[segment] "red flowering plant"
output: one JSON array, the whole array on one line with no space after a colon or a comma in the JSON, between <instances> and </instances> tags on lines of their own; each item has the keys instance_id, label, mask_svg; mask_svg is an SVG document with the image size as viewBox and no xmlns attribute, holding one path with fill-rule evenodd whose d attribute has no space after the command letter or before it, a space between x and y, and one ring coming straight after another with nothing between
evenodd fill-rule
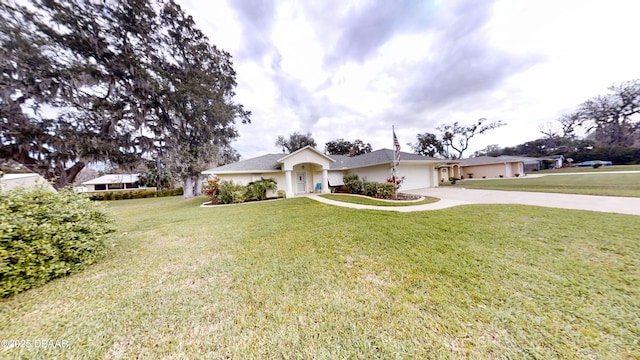
<instances>
[{"instance_id":1,"label":"red flowering plant","mask_svg":"<svg viewBox=\"0 0 640 360\"><path fill-rule=\"evenodd\" d=\"M209 203L214 205L218 203L219 188L219 184L220 180L217 176L212 180L207 180L208 185L204 187L204 191L205 195L209 198L211 202Z\"/></svg>"},{"instance_id":2,"label":"red flowering plant","mask_svg":"<svg viewBox=\"0 0 640 360\"><path fill-rule=\"evenodd\" d=\"M405 180L405 176L400 176L402 177L396 176L395 175L387 179L387 182L390 183L395 184L395 189L396 191L401 187L404 180Z\"/></svg>"}]
</instances>

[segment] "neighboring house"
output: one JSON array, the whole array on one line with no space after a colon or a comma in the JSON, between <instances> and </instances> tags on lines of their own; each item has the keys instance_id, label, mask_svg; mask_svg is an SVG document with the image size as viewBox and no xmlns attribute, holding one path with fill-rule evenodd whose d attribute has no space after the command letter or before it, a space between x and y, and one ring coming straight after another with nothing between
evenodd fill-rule
<instances>
[{"instance_id":1,"label":"neighboring house","mask_svg":"<svg viewBox=\"0 0 640 360\"><path fill-rule=\"evenodd\" d=\"M462 173L459 161L455 160L445 160L445 162L438 164L437 170L439 173L439 177L441 182L447 181L451 178L455 178L460 179L462 178Z\"/></svg>"},{"instance_id":2,"label":"neighboring house","mask_svg":"<svg viewBox=\"0 0 640 360\"><path fill-rule=\"evenodd\" d=\"M145 188L138 185L138 178L139 174L108 174L82 183L83 187L83 192L117 191L118 190L127 190ZM147 189L153 189L152 187Z\"/></svg>"},{"instance_id":3,"label":"neighboring house","mask_svg":"<svg viewBox=\"0 0 640 360\"><path fill-rule=\"evenodd\" d=\"M542 158L545 162L549 163L549 166L545 168L558 169L563 168L563 164L566 158L562 155L549 155L551 156L542 157Z\"/></svg>"},{"instance_id":4,"label":"neighboring house","mask_svg":"<svg viewBox=\"0 0 640 360\"><path fill-rule=\"evenodd\" d=\"M472 178L498 178L503 177L507 178L519 176L524 176L524 163L523 159L514 157L493 157L482 156L458 160L461 170L461 174L465 179Z\"/></svg>"},{"instance_id":5,"label":"neighboring house","mask_svg":"<svg viewBox=\"0 0 640 360\"><path fill-rule=\"evenodd\" d=\"M394 151L387 149L376 150L370 153L352 157L337 155L326 155L312 147L307 146L290 154L269 154L218 167L202 172L209 177L217 176L222 180L231 180L237 183L245 184L261 178L274 178L277 182L279 190L284 190L288 196L314 192L329 193L331 187L337 187L343 185L343 176L347 174L357 174L361 180L366 181L386 182L392 174ZM401 152L399 165L397 167L397 176L405 178L400 190L407 191L421 188L438 187L438 180L436 166L441 160L430 158L417 154Z\"/></svg>"},{"instance_id":6,"label":"neighboring house","mask_svg":"<svg viewBox=\"0 0 640 360\"><path fill-rule=\"evenodd\" d=\"M55 189L48 181L38 174L32 173L10 173L8 174L4 174L0 179L0 191L3 192L11 190L19 187L23 188L28 189L39 187L49 190L53 192L57 192Z\"/></svg>"},{"instance_id":7,"label":"neighboring house","mask_svg":"<svg viewBox=\"0 0 640 360\"><path fill-rule=\"evenodd\" d=\"M544 169L543 159L541 158L521 156L501 155L497 158L507 159L511 159L520 160L523 162L524 172L538 171L539 170Z\"/></svg>"}]
</instances>

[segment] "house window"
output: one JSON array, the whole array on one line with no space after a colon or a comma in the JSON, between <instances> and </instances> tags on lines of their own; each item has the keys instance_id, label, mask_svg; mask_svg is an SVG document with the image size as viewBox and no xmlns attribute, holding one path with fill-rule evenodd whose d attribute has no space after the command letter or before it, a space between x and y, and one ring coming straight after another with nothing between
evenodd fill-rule
<instances>
[{"instance_id":1,"label":"house window","mask_svg":"<svg viewBox=\"0 0 640 360\"><path fill-rule=\"evenodd\" d=\"M96 184L94 187L95 191L102 191L106 190L106 184Z\"/></svg>"},{"instance_id":2,"label":"house window","mask_svg":"<svg viewBox=\"0 0 640 360\"><path fill-rule=\"evenodd\" d=\"M122 183L118 183L114 184L108 184L108 189L111 190L123 189L124 188L124 184Z\"/></svg>"},{"instance_id":3,"label":"house window","mask_svg":"<svg viewBox=\"0 0 640 360\"><path fill-rule=\"evenodd\" d=\"M446 168L442 168L441 171L442 173L446 173L447 171L447 169Z\"/></svg>"},{"instance_id":4,"label":"house window","mask_svg":"<svg viewBox=\"0 0 640 360\"><path fill-rule=\"evenodd\" d=\"M137 182L135 183L125 183L125 188L129 189L132 188L139 188L139 184Z\"/></svg>"}]
</instances>

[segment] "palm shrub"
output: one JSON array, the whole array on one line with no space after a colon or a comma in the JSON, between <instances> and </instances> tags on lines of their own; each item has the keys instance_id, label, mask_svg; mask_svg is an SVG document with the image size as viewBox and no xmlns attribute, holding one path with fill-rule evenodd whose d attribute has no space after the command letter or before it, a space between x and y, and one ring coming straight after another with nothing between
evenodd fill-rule
<instances>
[{"instance_id":1,"label":"palm shrub","mask_svg":"<svg viewBox=\"0 0 640 360\"><path fill-rule=\"evenodd\" d=\"M266 194L268 190L274 191L277 190L277 181L273 178L264 179L262 176L260 180L253 181L246 185L246 199L265 200L266 198Z\"/></svg>"},{"instance_id":2,"label":"palm shrub","mask_svg":"<svg viewBox=\"0 0 640 360\"><path fill-rule=\"evenodd\" d=\"M343 176L343 181L348 192L352 194L359 194L362 192L363 188L363 182L359 180L359 178L357 174L348 174Z\"/></svg>"},{"instance_id":3,"label":"palm shrub","mask_svg":"<svg viewBox=\"0 0 640 360\"><path fill-rule=\"evenodd\" d=\"M68 190L55 193L42 189L31 190L17 189L0 195L0 297L7 297L47 282L53 279L77 272L100 259L104 254L106 248L104 242L105 235L113 231L112 221L103 208L97 203L91 201L86 197Z\"/></svg>"}]
</instances>

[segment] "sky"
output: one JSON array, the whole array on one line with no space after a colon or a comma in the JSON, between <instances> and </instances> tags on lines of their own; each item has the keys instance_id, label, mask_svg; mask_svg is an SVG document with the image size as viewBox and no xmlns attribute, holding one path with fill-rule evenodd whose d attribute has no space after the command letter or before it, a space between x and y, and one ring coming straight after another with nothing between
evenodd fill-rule
<instances>
[{"instance_id":1,"label":"sky","mask_svg":"<svg viewBox=\"0 0 640 360\"><path fill-rule=\"evenodd\" d=\"M539 126L554 125L560 116L572 112L581 103L594 96L607 93L608 86L640 77L640 49L637 45L639 2L630 0L445 0L395 1L384 0L328 1L252 0L176 0L214 44L232 54L237 77L236 101L252 112L251 124L236 124L240 137L232 144L244 159L283 151L275 145L277 136L310 132L322 152L326 142L340 138L351 141L361 139L375 149L393 148L392 125L404 150L409 152L419 133L434 132L440 124L471 124L482 118L492 121L502 120L507 125L474 138L465 157L489 145L512 146L542 137Z\"/></svg>"}]
</instances>

